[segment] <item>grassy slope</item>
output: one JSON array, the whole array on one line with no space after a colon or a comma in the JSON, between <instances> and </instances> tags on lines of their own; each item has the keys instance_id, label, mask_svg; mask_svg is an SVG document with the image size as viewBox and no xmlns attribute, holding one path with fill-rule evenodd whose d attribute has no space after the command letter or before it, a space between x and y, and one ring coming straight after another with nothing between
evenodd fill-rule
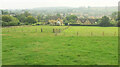
<instances>
[{"instance_id":1,"label":"grassy slope","mask_svg":"<svg viewBox=\"0 0 120 67\"><path fill-rule=\"evenodd\" d=\"M43 26L42 28L45 28L47 30L42 33L40 33L40 31L35 32L35 29L37 28L37 29L41 28L42 27L24 27L15 28L15 30L12 28L10 28L3 29L3 34L6 34L4 35L3 36L3 65L43 65L109 65L113 64L113 65L117 64L117 51L118 51L117 47L118 41L117 36L113 36L113 33L110 33L116 31L117 33L117 29L115 26L114 28L110 27L105 27L107 28L101 27L71 27L65 30L60 34L62 36L56 36L52 33L52 29L56 26L49 27L51 26ZM95 32L99 34L95 34L98 36L86 36L90 34L87 33L93 31L97 31ZM103 31L107 31L105 32L110 34L108 35L103 36L102 37L100 33ZM82 34L79 36L74 35L75 31L76 32L79 31L85 34ZM29 30L25 32L21 32L21 29L24 28L24 30ZM57 27L55 28L59 28L63 29L63 27ZM10 32L7 32L8 29L9 29ZM67 31L70 30L71 32Z\"/></svg>"}]
</instances>

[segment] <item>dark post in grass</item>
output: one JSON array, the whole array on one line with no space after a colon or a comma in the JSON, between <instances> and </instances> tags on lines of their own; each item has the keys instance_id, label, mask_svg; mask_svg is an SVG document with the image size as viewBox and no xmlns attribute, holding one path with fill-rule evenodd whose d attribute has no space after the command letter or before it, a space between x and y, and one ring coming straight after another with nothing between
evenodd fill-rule
<instances>
[{"instance_id":1,"label":"dark post in grass","mask_svg":"<svg viewBox=\"0 0 120 67\"><path fill-rule=\"evenodd\" d=\"M104 37L104 33L103 31L103 35Z\"/></svg>"},{"instance_id":2,"label":"dark post in grass","mask_svg":"<svg viewBox=\"0 0 120 67\"><path fill-rule=\"evenodd\" d=\"M61 32L60 28L59 30L59 34Z\"/></svg>"},{"instance_id":3,"label":"dark post in grass","mask_svg":"<svg viewBox=\"0 0 120 67\"><path fill-rule=\"evenodd\" d=\"M55 33L55 29L53 27L53 33Z\"/></svg>"},{"instance_id":4,"label":"dark post in grass","mask_svg":"<svg viewBox=\"0 0 120 67\"><path fill-rule=\"evenodd\" d=\"M79 35L78 31L77 33L77 37Z\"/></svg>"},{"instance_id":5,"label":"dark post in grass","mask_svg":"<svg viewBox=\"0 0 120 67\"><path fill-rule=\"evenodd\" d=\"M56 34L58 30L56 28L55 32Z\"/></svg>"},{"instance_id":6,"label":"dark post in grass","mask_svg":"<svg viewBox=\"0 0 120 67\"><path fill-rule=\"evenodd\" d=\"M91 37L93 35L92 31L91 33Z\"/></svg>"},{"instance_id":7,"label":"dark post in grass","mask_svg":"<svg viewBox=\"0 0 120 67\"><path fill-rule=\"evenodd\" d=\"M41 27L41 32L43 32L43 29Z\"/></svg>"}]
</instances>

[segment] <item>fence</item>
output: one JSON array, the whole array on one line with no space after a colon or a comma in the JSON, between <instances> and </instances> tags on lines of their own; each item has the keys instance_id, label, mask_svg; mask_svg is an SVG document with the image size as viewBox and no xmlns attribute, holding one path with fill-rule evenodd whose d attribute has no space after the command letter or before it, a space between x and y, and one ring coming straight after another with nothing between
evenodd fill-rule
<instances>
[{"instance_id":1,"label":"fence","mask_svg":"<svg viewBox=\"0 0 120 67\"><path fill-rule=\"evenodd\" d=\"M105 31L95 32L92 31L90 32L85 31L87 32L79 31L70 31L68 29L71 27L70 26L59 28L49 28L51 29L47 28L41 28L43 27L39 28L30 29L32 28L30 28L28 29L20 27L18 30L17 27L8 28L4 28L3 31L3 33L7 33L14 32L15 33L16 32L21 33L19 32L24 33L36 33L43 34L47 33L45 34L49 33L56 36L118 36L118 35L117 31L112 32L110 33ZM67 29L68 31L66 31Z\"/></svg>"}]
</instances>

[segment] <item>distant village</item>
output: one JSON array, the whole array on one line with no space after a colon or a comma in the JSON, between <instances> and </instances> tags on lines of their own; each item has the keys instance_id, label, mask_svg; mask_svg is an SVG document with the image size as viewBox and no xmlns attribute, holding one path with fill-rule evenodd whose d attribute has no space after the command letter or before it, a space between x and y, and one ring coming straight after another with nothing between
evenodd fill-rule
<instances>
[{"instance_id":1,"label":"distant village","mask_svg":"<svg viewBox=\"0 0 120 67\"><path fill-rule=\"evenodd\" d=\"M15 13L10 11L7 11L3 10L2 12L2 16L4 20L4 17L8 17L14 18L18 20L18 22L16 22L16 24L11 23L10 25L8 20L7 22L8 22L7 24L5 20L4 23L3 21L3 26L4 26L8 25L7 26L11 25L15 26L13 25L51 25L55 26L55 25L59 26L66 25L74 24L85 25L98 25L100 23L100 19L105 15L101 16L103 15L97 16L90 16L87 14L81 15L83 14L77 13L69 13L71 12L67 13L56 13L52 15L48 14L36 14L38 15L33 14L28 11L23 10L19 13ZM112 24L114 23L116 26L117 22L117 13L114 15L113 15L115 12L112 14L110 14L114 16L107 16ZM8 19L5 18L6 21Z\"/></svg>"}]
</instances>

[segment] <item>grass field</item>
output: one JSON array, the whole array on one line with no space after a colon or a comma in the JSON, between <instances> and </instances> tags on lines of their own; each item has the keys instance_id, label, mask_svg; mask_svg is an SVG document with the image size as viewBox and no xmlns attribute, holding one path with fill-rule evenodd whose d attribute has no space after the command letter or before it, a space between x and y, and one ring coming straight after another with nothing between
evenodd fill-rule
<instances>
[{"instance_id":1,"label":"grass field","mask_svg":"<svg viewBox=\"0 0 120 67\"><path fill-rule=\"evenodd\" d=\"M76 26L71 26L67 28L67 26L23 26L19 26L17 27L13 27L3 28L2 31L2 49L3 47L2 53L3 57L2 59L3 65L117 65L118 63L118 28L116 27L94 27ZM60 33L54 33L53 34L53 29L57 30L57 32L58 32L60 28ZM41 27L43 31L42 33L41 31Z\"/></svg>"}]
</instances>

